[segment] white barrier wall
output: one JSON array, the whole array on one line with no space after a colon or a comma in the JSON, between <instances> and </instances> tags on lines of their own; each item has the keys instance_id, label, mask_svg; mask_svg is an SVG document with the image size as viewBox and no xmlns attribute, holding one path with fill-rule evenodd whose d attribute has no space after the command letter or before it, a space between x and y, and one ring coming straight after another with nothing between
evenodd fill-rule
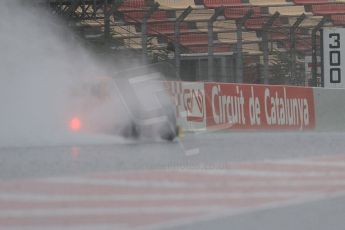
<instances>
[{"instance_id":1,"label":"white barrier wall","mask_svg":"<svg viewBox=\"0 0 345 230\"><path fill-rule=\"evenodd\" d=\"M258 85L203 82L166 82L175 100L178 120L179 125L185 130L190 131L213 130L227 129L232 130L291 130L300 131L305 130L328 131L345 130L345 89L329 89L286 86Z\"/></svg>"},{"instance_id":2,"label":"white barrier wall","mask_svg":"<svg viewBox=\"0 0 345 230\"><path fill-rule=\"evenodd\" d=\"M316 120L316 131L345 131L345 89L335 89L313 88L315 108Z\"/></svg>"}]
</instances>

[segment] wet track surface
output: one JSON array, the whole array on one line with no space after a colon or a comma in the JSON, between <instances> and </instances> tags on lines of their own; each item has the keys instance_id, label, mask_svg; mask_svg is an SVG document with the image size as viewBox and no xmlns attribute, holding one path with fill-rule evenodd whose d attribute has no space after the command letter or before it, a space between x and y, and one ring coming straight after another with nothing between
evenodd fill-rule
<instances>
[{"instance_id":1,"label":"wet track surface","mask_svg":"<svg viewBox=\"0 0 345 230\"><path fill-rule=\"evenodd\" d=\"M342 229L345 217L345 133L236 133L216 132L218 133L188 134L180 141L169 143L158 141L128 141L117 138L103 143L42 147L0 148L0 229L211 229L310 229Z\"/></svg>"}]
</instances>

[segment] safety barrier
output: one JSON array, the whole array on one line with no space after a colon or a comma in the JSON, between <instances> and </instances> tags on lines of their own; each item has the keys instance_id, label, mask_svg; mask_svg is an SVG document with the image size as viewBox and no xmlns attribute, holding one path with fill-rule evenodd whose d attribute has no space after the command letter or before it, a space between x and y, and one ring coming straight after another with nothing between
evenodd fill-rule
<instances>
[{"instance_id":1,"label":"safety barrier","mask_svg":"<svg viewBox=\"0 0 345 230\"><path fill-rule=\"evenodd\" d=\"M178 121L179 125L188 131L211 130L219 130L223 129L236 130L290 130L294 131L313 130L345 130L345 90L339 89L308 88L304 87L261 85L239 84L204 82L193 82L171 81L167 85L175 101Z\"/></svg>"}]
</instances>

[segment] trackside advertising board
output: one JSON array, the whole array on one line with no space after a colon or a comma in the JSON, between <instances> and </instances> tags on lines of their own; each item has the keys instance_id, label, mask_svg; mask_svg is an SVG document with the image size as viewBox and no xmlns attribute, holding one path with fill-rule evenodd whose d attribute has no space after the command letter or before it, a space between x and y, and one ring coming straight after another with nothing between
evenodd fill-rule
<instances>
[{"instance_id":1,"label":"trackside advertising board","mask_svg":"<svg viewBox=\"0 0 345 230\"><path fill-rule=\"evenodd\" d=\"M206 130L206 110L205 101L204 82L189 82L175 81L171 81L165 83L172 96L174 102L176 107L177 119L178 123L187 130Z\"/></svg>"},{"instance_id":2,"label":"trackside advertising board","mask_svg":"<svg viewBox=\"0 0 345 230\"><path fill-rule=\"evenodd\" d=\"M321 30L322 43L321 41L321 47L322 55L322 68L323 84L325 88L345 88L345 81L344 77L345 71L345 51L344 53L345 45L345 28L325 28Z\"/></svg>"},{"instance_id":3,"label":"trackside advertising board","mask_svg":"<svg viewBox=\"0 0 345 230\"><path fill-rule=\"evenodd\" d=\"M315 128L315 114L313 92L312 88L277 86L235 84L221 83L179 82L180 86L180 90L174 92L174 96L178 113L178 118L179 122L186 130L207 129L213 130L223 129L254 130L258 129L265 130L309 130ZM172 86L177 83L171 82Z\"/></svg>"},{"instance_id":4,"label":"trackside advertising board","mask_svg":"<svg viewBox=\"0 0 345 230\"><path fill-rule=\"evenodd\" d=\"M313 129L315 126L315 117L313 93L312 88L274 86L227 84L205 83L206 106L207 128L253 129L289 129L300 130Z\"/></svg>"}]
</instances>

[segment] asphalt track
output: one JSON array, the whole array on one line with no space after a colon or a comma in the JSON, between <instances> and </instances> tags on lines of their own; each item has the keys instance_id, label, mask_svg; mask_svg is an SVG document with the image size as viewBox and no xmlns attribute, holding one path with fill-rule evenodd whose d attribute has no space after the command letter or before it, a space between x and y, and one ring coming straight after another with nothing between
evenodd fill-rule
<instances>
[{"instance_id":1,"label":"asphalt track","mask_svg":"<svg viewBox=\"0 0 345 230\"><path fill-rule=\"evenodd\" d=\"M100 141L73 145L17 147L0 147L0 229L46 230L57 229L98 229L237 229L241 230L252 229L274 230L279 229L344 229L345 220L345 133L332 132L317 133L311 132L241 133L229 132L217 132L213 133L188 134L179 141L172 143L148 140L130 141L115 137Z\"/></svg>"}]
</instances>

